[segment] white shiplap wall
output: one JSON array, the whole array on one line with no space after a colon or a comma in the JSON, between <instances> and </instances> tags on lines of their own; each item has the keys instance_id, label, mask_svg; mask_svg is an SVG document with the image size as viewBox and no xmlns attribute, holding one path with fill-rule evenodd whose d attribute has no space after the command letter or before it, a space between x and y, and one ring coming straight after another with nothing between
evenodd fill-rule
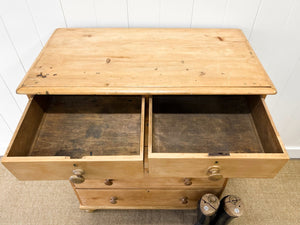
<instances>
[{"instance_id":1,"label":"white shiplap wall","mask_svg":"<svg viewBox=\"0 0 300 225\"><path fill-rule=\"evenodd\" d=\"M27 97L14 94L17 86L28 69L55 28L62 27L185 27L199 28L203 27L222 28L239 28L243 30L278 90L278 95L267 97L267 102L279 131L287 148L292 156L300 156L300 93L299 89L300 79L300 1L294 0L178 0L42 0L0 0L0 155L3 155L27 101Z\"/></svg>"}]
</instances>

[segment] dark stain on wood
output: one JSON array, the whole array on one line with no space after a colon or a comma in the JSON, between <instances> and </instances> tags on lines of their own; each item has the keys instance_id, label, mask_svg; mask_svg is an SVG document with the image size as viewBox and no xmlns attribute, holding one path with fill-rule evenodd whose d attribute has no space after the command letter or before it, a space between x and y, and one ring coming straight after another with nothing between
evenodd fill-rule
<instances>
[{"instance_id":1,"label":"dark stain on wood","mask_svg":"<svg viewBox=\"0 0 300 225\"><path fill-rule=\"evenodd\" d=\"M135 96L61 96L50 95L48 96L37 96L37 98L44 109L44 116L35 135L35 140L32 144L31 150L28 154L34 156L55 156L59 155L68 156L72 158L80 158L84 156L89 156L91 153L95 156L108 155L139 155L140 144L141 110L141 97Z\"/></svg>"},{"instance_id":2,"label":"dark stain on wood","mask_svg":"<svg viewBox=\"0 0 300 225\"><path fill-rule=\"evenodd\" d=\"M49 95L49 92L47 91L44 93L47 95Z\"/></svg>"},{"instance_id":3,"label":"dark stain on wood","mask_svg":"<svg viewBox=\"0 0 300 225\"><path fill-rule=\"evenodd\" d=\"M184 60L182 60L181 63L184 64Z\"/></svg>"},{"instance_id":4,"label":"dark stain on wood","mask_svg":"<svg viewBox=\"0 0 300 225\"><path fill-rule=\"evenodd\" d=\"M37 77L46 78L48 74L43 75L43 73L41 71L40 73L35 76Z\"/></svg>"},{"instance_id":5,"label":"dark stain on wood","mask_svg":"<svg viewBox=\"0 0 300 225\"><path fill-rule=\"evenodd\" d=\"M91 138L89 137L95 138L99 138L101 136L102 130L100 127L97 127L92 124L93 125L90 125L86 131L86 138ZM107 124L105 128L108 128L108 126Z\"/></svg>"},{"instance_id":6,"label":"dark stain on wood","mask_svg":"<svg viewBox=\"0 0 300 225\"><path fill-rule=\"evenodd\" d=\"M153 152L162 153L182 153L211 153L215 154L238 153L256 153L263 152L263 148L256 130L248 104L245 96L155 96L153 99Z\"/></svg>"},{"instance_id":7,"label":"dark stain on wood","mask_svg":"<svg viewBox=\"0 0 300 225\"><path fill-rule=\"evenodd\" d=\"M228 152L209 152L209 156L228 156L231 154ZM217 161L214 163L219 163Z\"/></svg>"},{"instance_id":8,"label":"dark stain on wood","mask_svg":"<svg viewBox=\"0 0 300 225\"><path fill-rule=\"evenodd\" d=\"M74 149L71 151L64 150L62 149L56 152L55 155L56 156L70 156L72 158L81 158L82 156L85 152L83 149L77 148L79 149Z\"/></svg>"},{"instance_id":9,"label":"dark stain on wood","mask_svg":"<svg viewBox=\"0 0 300 225\"><path fill-rule=\"evenodd\" d=\"M201 71L200 74L200 76L202 76L206 75L206 73Z\"/></svg>"},{"instance_id":10,"label":"dark stain on wood","mask_svg":"<svg viewBox=\"0 0 300 225\"><path fill-rule=\"evenodd\" d=\"M158 71L156 70L158 70L157 66L154 70Z\"/></svg>"},{"instance_id":11,"label":"dark stain on wood","mask_svg":"<svg viewBox=\"0 0 300 225\"><path fill-rule=\"evenodd\" d=\"M56 72L54 75L53 73L53 76L57 76Z\"/></svg>"},{"instance_id":12,"label":"dark stain on wood","mask_svg":"<svg viewBox=\"0 0 300 225\"><path fill-rule=\"evenodd\" d=\"M186 71L189 71L189 68L186 68Z\"/></svg>"},{"instance_id":13,"label":"dark stain on wood","mask_svg":"<svg viewBox=\"0 0 300 225\"><path fill-rule=\"evenodd\" d=\"M100 72L96 72L96 74L100 74Z\"/></svg>"},{"instance_id":14,"label":"dark stain on wood","mask_svg":"<svg viewBox=\"0 0 300 225\"><path fill-rule=\"evenodd\" d=\"M106 62L108 65L111 61L111 59L109 58L108 59L107 57Z\"/></svg>"},{"instance_id":15,"label":"dark stain on wood","mask_svg":"<svg viewBox=\"0 0 300 225\"><path fill-rule=\"evenodd\" d=\"M219 36L217 37L220 41L224 41L225 40L221 37Z\"/></svg>"}]
</instances>

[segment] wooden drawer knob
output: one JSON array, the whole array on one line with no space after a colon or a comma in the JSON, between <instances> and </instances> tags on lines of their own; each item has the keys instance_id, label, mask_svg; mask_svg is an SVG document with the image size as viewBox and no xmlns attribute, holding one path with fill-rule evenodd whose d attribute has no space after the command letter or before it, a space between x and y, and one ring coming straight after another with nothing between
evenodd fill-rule
<instances>
[{"instance_id":1,"label":"wooden drawer knob","mask_svg":"<svg viewBox=\"0 0 300 225\"><path fill-rule=\"evenodd\" d=\"M84 170L80 169L75 169L74 171L73 169L73 174L74 175L70 176L69 180L73 183L78 184L83 183L85 180L84 176L83 178Z\"/></svg>"},{"instance_id":2,"label":"wooden drawer knob","mask_svg":"<svg viewBox=\"0 0 300 225\"><path fill-rule=\"evenodd\" d=\"M105 179L104 184L110 186L113 184L113 180L111 179Z\"/></svg>"},{"instance_id":3,"label":"wooden drawer knob","mask_svg":"<svg viewBox=\"0 0 300 225\"><path fill-rule=\"evenodd\" d=\"M117 200L118 198L114 196L112 196L110 200L111 205L112 204L116 204L117 202Z\"/></svg>"},{"instance_id":4,"label":"wooden drawer knob","mask_svg":"<svg viewBox=\"0 0 300 225\"><path fill-rule=\"evenodd\" d=\"M209 181L210 180L215 181L219 180L223 178L223 176L220 172L220 167L218 166L211 166L210 168L209 166L207 173Z\"/></svg>"},{"instance_id":5,"label":"wooden drawer knob","mask_svg":"<svg viewBox=\"0 0 300 225\"><path fill-rule=\"evenodd\" d=\"M181 200L182 204L187 204L188 202L188 197L182 197Z\"/></svg>"},{"instance_id":6,"label":"wooden drawer knob","mask_svg":"<svg viewBox=\"0 0 300 225\"><path fill-rule=\"evenodd\" d=\"M189 178L184 178L184 185L188 186L192 185L192 180Z\"/></svg>"}]
</instances>

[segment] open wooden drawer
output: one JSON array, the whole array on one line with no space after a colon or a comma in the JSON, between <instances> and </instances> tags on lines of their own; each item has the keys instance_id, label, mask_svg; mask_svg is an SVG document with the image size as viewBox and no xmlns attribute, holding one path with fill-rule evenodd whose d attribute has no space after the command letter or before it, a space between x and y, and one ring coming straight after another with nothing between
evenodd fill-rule
<instances>
[{"instance_id":1,"label":"open wooden drawer","mask_svg":"<svg viewBox=\"0 0 300 225\"><path fill-rule=\"evenodd\" d=\"M137 96L87 96L39 95L30 99L16 131L6 153L2 159L4 166L20 180L44 180L67 179L73 174L73 170L79 169L80 175L88 179L127 177L143 177L144 120L145 98Z\"/></svg>"},{"instance_id":2,"label":"open wooden drawer","mask_svg":"<svg viewBox=\"0 0 300 225\"><path fill-rule=\"evenodd\" d=\"M159 176L164 177L168 176L199 177L208 177L213 180L224 178L241 177L274 177L287 161L288 156L273 123L263 98L260 96L232 96L228 95L216 96L154 96L149 99L149 137L148 141L149 155L149 174L152 176Z\"/></svg>"}]
</instances>

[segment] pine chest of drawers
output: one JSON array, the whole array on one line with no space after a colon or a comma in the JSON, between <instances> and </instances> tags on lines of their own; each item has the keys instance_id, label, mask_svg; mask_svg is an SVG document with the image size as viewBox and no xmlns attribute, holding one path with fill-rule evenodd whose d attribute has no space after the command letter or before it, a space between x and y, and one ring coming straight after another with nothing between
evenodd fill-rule
<instances>
[{"instance_id":1,"label":"pine chest of drawers","mask_svg":"<svg viewBox=\"0 0 300 225\"><path fill-rule=\"evenodd\" d=\"M289 159L272 120L264 100L267 94L275 94L276 90L242 32L237 29L112 29L94 28L92 29L57 29L52 36L30 69L18 88L17 93L28 95L29 101L2 162L6 168L20 180L70 180L80 203L80 208L88 210L117 208L124 209L185 209L196 208L196 202L204 193L209 192L220 195L226 184L228 178L270 178L275 176Z\"/></svg>"}]
</instances>

